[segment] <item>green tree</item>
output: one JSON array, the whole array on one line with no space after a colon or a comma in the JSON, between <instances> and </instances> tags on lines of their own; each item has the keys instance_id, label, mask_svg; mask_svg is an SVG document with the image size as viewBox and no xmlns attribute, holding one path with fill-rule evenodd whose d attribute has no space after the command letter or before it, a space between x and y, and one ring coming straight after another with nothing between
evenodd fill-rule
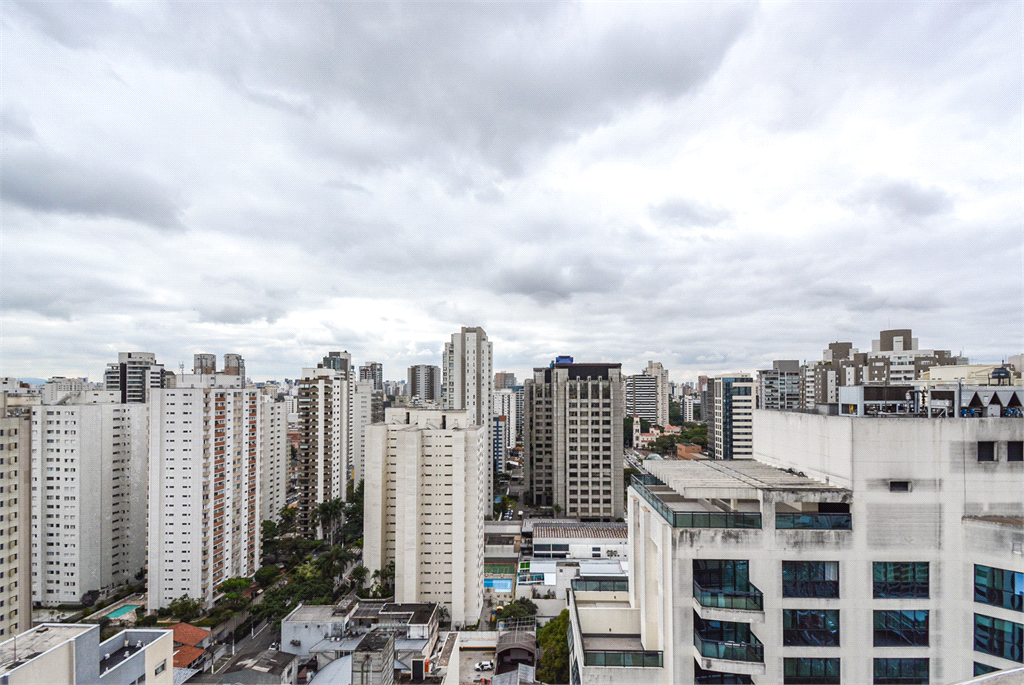
<instances>
[{"instance_id":1,"label":"green tree","mask_svg":"<svg viewBox=\"0 0 1024 685\"><path fill-rule=\"evenodd\" d=\"M537 633L537 644L541 651L539 666L536 674L538 680L548 683L569 683L569 651L567 634L570 624L569 613L567 609L561 612L558 616L539 629Z\"/></svg>"},{"instance_id":2,"label":"green tree","mask_svg":"<svg viewBox=\"0 0 1024 685\"><path fill-rule=\"evenodd\" d=\"M261 587L267 587L273 583L278 577L280 573L280 569L275 564L268 564L259 569L254 576L255 581L260 584Z\"/></svg>"},{"instance_id":3,"label":"green tree","mask_svg":"<svg viewBox=\"0 0 1024 685\"><path fill-rule=\"evenodd\" d=\"M183 594L182 596L170 602L167 608L170 610L171 614L183 622L188 622L200 616L202 612L202 602L198 599L190 599L187 594Z\"/></svg>"},{"instance_id":4,"label":"green tree","mask_svg":"<svg viewBox=\"0 0 1024 685\"><path fill-rule=\"evenodd\" d=\"M279 522L277 528L280 535L285 535L294 532L295 528L297 515L298 511L296 507L285 506L279 514Z\"/></svg>"},{"instance_id":5,"label":"green tree","mask_svg":"<svg viewBox=\"0 0 1024 685\"><path fill-rule=\"evenodd\" d=\"M364 586L369 571L366 567L361 565L356 567L351 571L350 575L358 590Z\"/></svg>"},{"instance_id":6,"label":"green tree","mask_svg":"<svg viewBox=\"0 0 1024 685\"><path fill-rule=\"evenodd\" d=\"M503 606L501 611L497 614L496 619L506 621L536 615L538 610L536 604L529 599L524 597L515 600Z\"/></svg>"}]
</instances>

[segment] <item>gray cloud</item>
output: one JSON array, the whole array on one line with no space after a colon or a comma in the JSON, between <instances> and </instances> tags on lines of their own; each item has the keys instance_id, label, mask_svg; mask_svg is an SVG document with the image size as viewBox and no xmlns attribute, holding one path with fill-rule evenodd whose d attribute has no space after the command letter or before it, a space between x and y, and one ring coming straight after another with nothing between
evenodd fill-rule
<instances>
[{"instance_id":1,"label":"gray cloud","mask_svg":"<svg viewBox=\"0 0 1024 685\"><path fill-rule=\"evenodd\" d=\"M866 183L848 199L849 204L855 207L870 208L886 212L898 218L907 219L923 218L952 211L953 201L947 193L936 187L924 187L911 181L874 179Z\"/></svg>"},{"instance_id":2,"label":"gray cloud","mask_svg":"<svg viewBox=\"0 0 1024 685\"><path fill-rule=\"evenodd\" d=\"M292 377L333 348L385 362L386 376L400 379L407 364L438 360L442 342L461 325L483 325L495 341L496 365L524 373L558 353L621 362L633 372L660 358L678 379L709 371L748 370L776 358L813 358L833 338L867 347L879 328L910 325L924 344L965 350L974 359L996 359L1023 348L1020 275L1021 85L1021 27L1019 8L1001 3L898 3L866 13L856 4L617 4L7 3L2 3L4 240L0 319L4 334L0 375L98 374L120 349L152 350L172 366L199 350L242 352L255 376ZM978 272L984 280L950 276Z\"/></svg>"},{"instance_id":3,"label":"gray cloud","mask_svg":"<svg viewBox=\"0 0 1024 685\"><path fill-rule=\"evenodd\" d=\"M8 152L3 177L3 200L33 210L45 213L63 213L95 217L111 217L145 224L158 229L179 230L183 228L178 207L172 199L168 190L149 178L127 170L93 165L83 165L71 159L54 156L39 150L17 149Z\"/></svg>"}]
</instances>

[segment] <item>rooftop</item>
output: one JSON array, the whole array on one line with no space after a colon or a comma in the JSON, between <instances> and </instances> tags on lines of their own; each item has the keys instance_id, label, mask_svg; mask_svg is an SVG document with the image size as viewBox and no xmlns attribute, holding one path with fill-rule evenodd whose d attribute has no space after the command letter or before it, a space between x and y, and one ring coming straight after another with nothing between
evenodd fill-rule
<instances>
[{"instance_id":1,"label":"rooftop","mask_svg":"<svg viewBox=\"0 0 1024 685\"><path fill-rule=\"evenodd\" d=\"M8 673L28 661L50 650L91 630L99 631L98 625L68 624L43 624L10 639L0 644L0 675Z\"/></svg>"},{"instance_id":2,"label":"rooftop","mask_svg":"<svg viewBox=\"0 0 1024 685\"><path fill-rule=\"evenodd\" d=\"M639 635L629 634L582 634L585 651L644 651L644 647Z\"/></svg>"},{"instance_id":3,"label":"rooftop","mask_svg":"<svg viewBox=\"0 0 1024 685\"><path fill-rule=\"evenodd\" d=\"M1018 528L1024 528L1024 517L1020 516L994 516L986 515L984 516L965 516L964 519L968 521L973 521L991 523Z\"/></svg>"},{"instance_id":4,"label":"rooftop","mask_svg":"<svg viewBox=\"0 0 1024 685\"><path fill-rule=\"evenodd\" d=\"M382 651L393 638L393 634L386 631L373 631L364 636L360 642L357 651L362 652L377 652Z\"/></svg>"},{"instance_id":5,"label":"rooftop","mask_svg":"<svg viewBox=\"0 0 1024 685\"><path fill-rule=\"evenodd\" d=\"M193 647L211 635L211 630L195 626L188 623L178 623L171 626L174 636L174 642Z\"/></svg>"},{"instance_id":6,"label":"rooftop","mask_svg":"<svg viewBox=\"0 0 1024 685\"><path fill-rule=\"evenodd\" d=\"M333 605L301 605L294 610L287 616L283 620L287 622L304 623L327 623L337 619L335 614Z\"/></svg>"},{"instance_id":7,"label":"rooftop","mask_svg":"<svg viewBox=\"0 0 1024 685\"><path fill-rule=\"evenodd\" d=\"M664 461L646 464L651 473L664 482L668 488L687 499L714 498L737 499L758 499L758 491L797 491L842 494L848 494L849 490L830 485L803 475L774 467L752 459L737 459L733 460L682 460Z\"/></svg>"},{"instance_id":8,"label":"rooftop","mask_svg":"<svg viewBox=\"0 0 1024 685\"><path fill-rule=\"evenodd\" d=\"M173 663L176 668L184 668L188 667L201 657L206 652L203 648L187 645L182 645L175 648L173 654Z\"/></svg>"},{"instance_id":9,"label":"rooftop","mask_svg":"<svg viewBox=\"0 0 1024 685\"><path fill-rule=\"evenodd\" d=\"M542 538L563 538L586 539L598 538L627 539L629 526L625 523L576 523L554 522L536 522L533 527L533 536L535 540Z\"/></svg>"},{"instance_id":10,"label":"rooftop","mask_svg":"<svg viewBox=\"0 0 1024 685\"><path fill-rule=\"evenodd\" d=\"M387 618L393 620L402 616L405 622L411 625L424 624L428 623L436 610L438 605L433 603L409 603L401 604L391 603L381 606L379 612L380 618Z\"/></svg>"}]
</instances>

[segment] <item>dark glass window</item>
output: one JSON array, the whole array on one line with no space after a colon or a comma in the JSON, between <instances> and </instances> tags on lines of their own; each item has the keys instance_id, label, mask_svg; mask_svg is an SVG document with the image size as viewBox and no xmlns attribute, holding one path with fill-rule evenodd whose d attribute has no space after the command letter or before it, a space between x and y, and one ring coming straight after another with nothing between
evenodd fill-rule
<instances>
[{"instance_id":1,"label":"dark glass window","mask_svg":"<svg viewBox=\"0 0 1024 685\"><path fill-rule=\"evenodd\" d=\"M840 646L840 623L838 610L783 610L783 644L787 646Z\"/></svg>"},{"instance_id":2,"label":"dark glass window","mask_svg":"<svg viewBox=\"0 0 1024 685\"><path fill-rule=\"evenodd\" d=\"M974 601L1017 611L1024 612L1024 573L1006 570L998 568L979 565L975 565Z\"/></svg>"},{"instance_id":3,"label":"dark glass window","mask_svg":"<svg viewBox=\"0 0 1024 685\"><path fill-rule=\"evenodd\" d=\"M1024 625L975 613L974 650L1018 662L1024 663Z\"/></svg>"},{"instance_id":4,"label":"dark glass window","mask_svg":"<svg viewBox=\"0 0 1024 685\"><path fill-rule=\"evenodd\" d=\"M874 646L878 647L889 646L929 646L929 612L925 610L875 610L874 615Z\"/></svg>"},{"instance_id":5,"label":"dark glass window","mask_svg":"<svg viewBox=\"0 0 1024 685\"><path fill-rule=\"evenodd\" d=\"M747 589L749 585L749 562L745 560L724 560L694 559L693 564L693 572L694 580L704 588L735 589Z\"/></svg>"},{"instance_id":6,"label":"dark glass window","mask_svg":"<svg viewBox=\"0 0 1024 685\"><path fill-rule=\"evenodd\" d=\"M992 441L978 441L977 446L978 462L988 461L995 461L995 443Z\"/></svg>"},{"instance_id":7,"label":"dark glass window","mask_svg":"<svg viewBox=\"0 0 1024 685\"><path fill-rule=\"evenodd\" d=\"M974 675L975 677L998 671L1001 669L981 663L977 662L974 662Z\"/></svg>"},{"instance_id":8,"label":"dark glass window","mask_svg":"<svg viewBox=\"0 0 1024 685\"><path fill-rule=\"evenodd\" d=\"M695 661L694 670L694 681L695 685L752 685L753 683L751 676L743 674L736 674L706 670L701 667L699 663Z\"/></svg>"},{"instance_id":9,"label":"dark glass window","mask_svg":"<svg viewBox=\"0 0 1024 685\"><path fill-rule=\"evenodd\" d=\"M929 681L929 660L924 658L875 658L873 662L874 678L872 682L876 685L927 685Z\"/></svg>"},{"instance_id":10,"label":"dark glass window","mask_svg":"<svg viewBox=\"0 0 1024 685\"><path fill-rule=\"evenodd\" d=\"M1007 444L1007 455L1008 461L1024 461L1024 442L1020 441L1009 441Z\"/></svg>"},{"instance_id":11,"label":"dark glass window","mask_svg":"<svg viewBox=\"0 0 1024 685\"><path fill-rule=\"evenodd\" d=\"M889 486L891 492L910 492L910 481L890 481Z\"/></svg>"},{"instance_id":12,"label":"dark glass window","mask_svg":"<svg viewBox=\"0 0 1024 685\"><path fill-rule=\"evenodd\" d=\"M814 598L839 598L839 563L835 561L782 561L783 597Z\"/></svg>"},{"instance_id":13,"label":"dark glass window","mask_svg":"<svg viewBox=\"0 0 1024 685\"><path fill-rule=\"evenodd\" d=\"M784 685L827 685L840 683L840 658L784 658Z\"/></svg>"},{"instance_id":14,"label":"dark glass window","mask_svg":"<svg viewBox=\"0 0 1024 685\"><path fill-rule=\"evenodd\" d=\"M873 567L873 598L929 598L929 562L874 562Z\"/></svg>"}]
</instances>

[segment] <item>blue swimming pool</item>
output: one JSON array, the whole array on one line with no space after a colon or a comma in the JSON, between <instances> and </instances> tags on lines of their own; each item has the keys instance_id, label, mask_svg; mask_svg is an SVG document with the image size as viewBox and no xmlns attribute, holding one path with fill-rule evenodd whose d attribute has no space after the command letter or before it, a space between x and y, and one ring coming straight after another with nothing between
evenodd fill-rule
<instances>
[{"instance_id":1,"label":"blue swimming pool","mask_svg":"<svg viewBox=\"0 0 1024 685\"><path fill-rule=\"evenodd\" d=\"M512 593L513 580L509 579L485 579L484 584L485 588L491 588L497 592Z\"/></svg>"}]
</instances>

